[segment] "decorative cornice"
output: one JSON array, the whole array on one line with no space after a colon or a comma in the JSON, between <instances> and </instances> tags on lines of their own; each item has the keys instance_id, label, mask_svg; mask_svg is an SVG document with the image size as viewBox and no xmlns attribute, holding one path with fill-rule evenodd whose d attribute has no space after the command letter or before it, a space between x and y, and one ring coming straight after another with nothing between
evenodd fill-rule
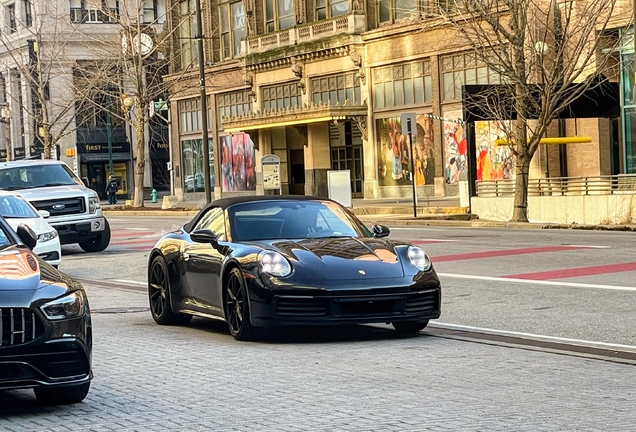
<instances>
[{"instance_id":1,"label":"decorative cornice","mask_svg":"<svg viewBox=\"0 0 636 432\"><path fill-rule=\"evenodd\" d=\"M301 53L288 57L273 60L265 61L261 63L253 64L248 64L246 57L244 64L245 71L262 72L291 66L293 59L300 62L305 63L318 60L327 59L334 57L342 57L348 55L350 50L349 44L341 46L323 49L312 52Z\"/></svg>"},{"instance_id":2,"label":"decorative cornice","mask_svg":"<svg viewBox=\"0 0 636 432\"><path fill-rule=\"evenodd\" d=\"M290 126L303 125L310 123L326 121L351 119L356 121L359 127L363 122L366 126L366 118L368 109L366 104L355 104L345 103L344 105L336 104L313 104L300 107L268 111L264 112L258 111L235 116L223 117L221 121L224 129L228 132L237 132L281 126Z\"/></svg>"}]
</instances>

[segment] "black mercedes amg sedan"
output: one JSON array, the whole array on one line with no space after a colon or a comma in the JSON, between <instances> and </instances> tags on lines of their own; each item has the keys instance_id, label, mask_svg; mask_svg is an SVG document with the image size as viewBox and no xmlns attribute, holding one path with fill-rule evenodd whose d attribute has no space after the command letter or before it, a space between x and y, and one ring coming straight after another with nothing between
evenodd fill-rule
<instances>
[{"instance_id":1,"label":"black mercedes amg sedan","mask_svg":"<svg viewBox=\"0 0 636 432\"><path fill-rule=\"evenodd\" d=\"M32 230L25 225L20 225L15 233L0 216L0 390L28 388L33 388L38 401L45 404L63 404L80 402L87 396L92 378L91 362L92 340L92 328L88 302L82 285L43 261L31 251L38 240Z\"/></svg>"},{"instance_id":2,"label":"black mercedes amg sedan","mask_svg":"<svg viewBox=\"0 0 636 432\"><path fill-rule=\"evenodd\" d=\"M329 199L298 196L253 196L220 199L211 203L182 228L162 236L148 257L148 282L150 309L154 320L160 324L187 324L193 315L225 320L232 335L239 340L255 339L259 327L372 323L389 322L399 332L415 332L425 328L429 321L440 316L441 292L440 282L428 256L421 248L405 242L388 240L389 228L377 225L367 229L348 209Z\"/></svg>"}]
</instances>

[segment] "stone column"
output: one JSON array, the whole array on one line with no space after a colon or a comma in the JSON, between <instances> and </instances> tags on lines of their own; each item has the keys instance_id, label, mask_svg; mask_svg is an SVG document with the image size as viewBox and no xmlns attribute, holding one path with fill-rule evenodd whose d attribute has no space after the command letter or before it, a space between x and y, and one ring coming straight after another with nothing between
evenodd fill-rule
<instances>
[{"instance_id":1,"label":"stone column","mask_svg":"<svg viewBox=\"0 0 636 432\"><path fill-rule=\"evenodd\" d=\"M331 169L329 137L329 126L327 122L323 123L307 124L307 147L304 152L305 158L305 194L323 197L328 197L327 180L327 171Z\"/></svg>"}]
</instances>

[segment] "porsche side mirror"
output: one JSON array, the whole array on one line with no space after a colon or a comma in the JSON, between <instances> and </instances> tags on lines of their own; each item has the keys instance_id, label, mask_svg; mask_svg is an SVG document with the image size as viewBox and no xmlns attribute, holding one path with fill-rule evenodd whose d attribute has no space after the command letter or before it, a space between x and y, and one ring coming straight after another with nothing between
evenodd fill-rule
<instances>
[{"instance_id":1,"label":"porsche side mirror","mask_svg":"<svg viewBox=\"0 0 636 432\"><path fill-rule=\"evenodd\" d=\"M218 245L218 238L216 234L212 231L208 229L202 229L194 231L190 234L191 239L195 242L200 243L208 243L214 245Z\"/></svg>"},{"instance_id":2,"label":"porsche side mirror","mask_svg":"<svg viewBox=\"0 0 636 432\"><path fill-rule=\"evenodd\" d=\"M39 214L45 219L50 217L50 212L49 212L46 210L38 210Z\"/></svg>"},{"instance_id":3,"label":"porsche side mirror","mask_svg":"<svg viewBox=\"0 0 636 432\"><path fill-rule=\"evenodd\" d=\"M17 227L16 232L19 238L22 242L24 244L31 249L35 247L37 243L37 236L33 230L26 225L22 224Z\"/></svg>"},{"instance_id":4,"label":"porsche side mirror","mask_svg":"<svg viewBox=\"0 0 636 432\"><path fill-rule=\"evenodd\" d=\"M381 238L389 236L390 232L390 230L387 226L381 225L373 225L372 229L374 237Z\"/></svg>"}]
</instances>

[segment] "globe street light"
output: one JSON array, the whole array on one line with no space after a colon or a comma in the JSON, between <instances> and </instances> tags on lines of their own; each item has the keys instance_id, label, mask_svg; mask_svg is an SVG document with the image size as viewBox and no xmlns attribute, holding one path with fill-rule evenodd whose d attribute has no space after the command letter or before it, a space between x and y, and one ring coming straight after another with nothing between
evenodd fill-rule
<instances>
[{"instance_id":1,"label":"globe street light","mask_svg":"<svg viewBox=\"0 0 636 432\"><path fill-rule=\"evenodd\" d=\"M10 133L10 113L7 101L2 103L0 103L0 121L3 125L3 129L5 140L6 157L5 160L8 161L12 160L12 153Z\"/></svg>"}]
</instances>

